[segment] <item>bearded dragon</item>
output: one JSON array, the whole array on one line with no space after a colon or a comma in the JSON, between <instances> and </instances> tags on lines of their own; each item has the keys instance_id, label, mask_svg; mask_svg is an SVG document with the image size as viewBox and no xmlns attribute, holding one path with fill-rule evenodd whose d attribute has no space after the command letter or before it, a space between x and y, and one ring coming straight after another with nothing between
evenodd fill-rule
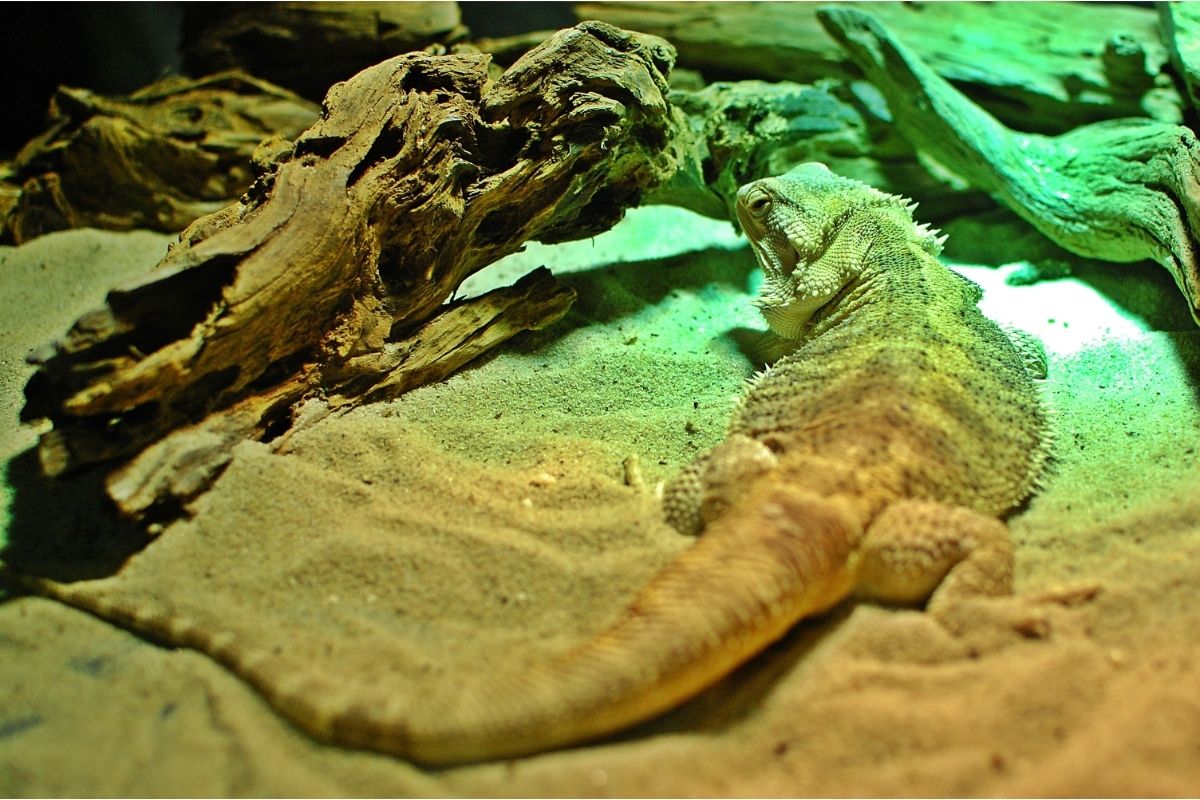
<instances>
[{"instance_id":1,"label":"bearded dragon","mask_svg":"<svg viewBox=\"0 0 1200 800\"><path fill-rule=\"evenodd\" d=\"M1013 551L1002 515L1034 491L1048 454L1048 425L1034 378L1044 376L1044 361L1031 338L1013 339L978 310L981 289L937 260L944 237L914 221L909 203L810 162L782 176L748 183L737 194L736 213L765 273L757 304L773 332L795 343L790 352L752 382L733 418L727 439L684 470L664 494L667 521L701 537L648 583L609 628L550 662L460 694L453 707L364 727L354 743L437 764L516 756L592 739L655 716L704 690L786 633L800 620L828 610L851 596L908 604L929 600L927 609L937 616L964 597L1005 595L1011 591Z\"/></svg>"},{"instance_id":2,"label":"bearded dragon","mask_svg":"<svg viewBox=\"0 0 1200 800\"><path fill-rule=\"evenodd\" d=\"M317 738L440 765L523 755L597 738L658 715L706 689L799 623L854 596L899 603L924 602L935 616L964 597L1007 594L1011 590L1013 552L1001 514L1033 492L1047 455L1047 421L1033 378L1043 365L1026 338L1017 346L976 308L982 291L938 262L941 239L913 219L906 201L842 177L815 163L740 188L736 214L765 273L757 303L774 333L790 341L791 351L752 382L733 418L728 438L686 468L666 489L663 506L668 522L701 537L650 581L607 629L548 662L465 687L445 706L391 696L386 702L349 707L326 704L320 691L276 677L232 642L213 642L183 621L126 615L131 626L164 631L216 656L258 687L276 709ZM121 619L121 608L109 608L100 615Z\"/></svg>"}]
</instances>

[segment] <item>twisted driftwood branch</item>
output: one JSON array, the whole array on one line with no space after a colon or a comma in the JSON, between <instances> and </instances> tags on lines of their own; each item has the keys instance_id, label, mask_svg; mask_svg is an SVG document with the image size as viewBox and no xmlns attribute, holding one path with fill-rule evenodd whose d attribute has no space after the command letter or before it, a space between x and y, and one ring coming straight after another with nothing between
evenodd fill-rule
<instances>
[{"instance_id":1,"label":"twisted driftwood branch","mask_svg":"<svg viewBox=\"0 0 1200 800\"><path fill-rule=\"evenodd\" d=\"M1055 133L1104 119L1143 115L1168 122L1179 122L1184 102L1162 67L1169 57L1160 39L1155 10L1122 4L1107 5L1101 15L1092 4L1069 2L1005 3L940 3L856 2L851 6L871 14L909 45L928 66L980 102L1005 123L1024 130ZM755 78L806 83L831 78L854 80L858 73L816 20L816 4L789 2L614 2L602 0L577 4L576 18L600 20L621 27L664 37L679 50L678 65L699 70L710 79ZM1163 3L1178 8L1189 4Z\"/></svg>"},{"instance_id":2,"label":"twisted driftwood branch","mask_svg":"<svg viewBox=\"0 0 1200 800\"><path fill-rule=\"evenodd\" d=\"M338 404L390 395L411 385L412 366L432 359L413 350L459 354L425 375L441 375L465 355L522 327L542 326L566 312L571 297L542 278L518 289L525 313L512 309L490 336L476 337L482 320L450 311L437 337L419 335L461 280L532 239L551 242L590 236L606 229L674 168L665 81L674 53L664 41L595 23L560 32L489 84L486 56L409 54L385 61L330 91L321 120L298 139L239 203L193 224L158 267L137 283L110 292L106 306L80 319L62 341L38 356L39 368L28 388L24 418L49 417L55 426L39 445L43 466L50 474L134 453L159 443L122 470L117 497L138 497L125 511L144 511L147 488L172 468L212 477L211 449L237 435L280 427L302 398L328 393ZM204 480L176 476L165 483L194 488ZM175 429L197 436L158 441ZM445 342L476 341L465 351Z\"/></svg>"},{"instance_id":3,"label":"twisted driftwood branch","mask_svg":"<svg viewBox=\"0 0 1200 800\"><path fill-rule=\"evenodd\" d=\"M965 190L923 168L913 147L892 129L888 109L869 84L824 82L812 86L786 82L741 81L712 84L698 91L672 91L671 101L686 117L677 128L675 143L679 166L674 175L646 197L646 202L681 206L714 218L734 219L733 206L738 188L748 182L783 173L802 162L821 161L840 174L920 200L926 218L938 220L983 208L994 208L994 203L982 192Z\"/></svg>"},{"instance_id":4,"label":"twisted driftwood branch","mask_svg":"<svg viewBox=\"0 0 1200 800\"><path fill-rule=\"evenodd\" d=\"M380 361L378 374L385 376L357 395L349 385L323 398L304 399L318 375L304 375L305 380L292 379L247 397L197 423L178 429L143 450L135 459L115 470L106 481L109 495L126 514L138 516L167 501L182 502L202 492L229 462L233 446L244 439L268 439L273 429L287 428L272 444L278 451L286 450L291 434L339 409L395 395L414 387L446 378L460 367L521 331L545 327L565 314L575 297L573 290L559 288L548 270L541 268L520 279L516 284L449 307L402 340L388 342L375 357Z\"/></svg>"},{"instance_id":5,"label":"twisted driftwood branch","mask_svg":"<svg viewBox=\"0 0 1200 800\"><path fill-rule=\"evenodd\" d=\"M984 189L1064 249L1083 256L1118 262L1153 259L1169 270L1186 299L1193 317L1200 323L1200 277L1195 230L1200 230L1200 146L1190 128L1143 119L1114 120L1091 124L1054 137L1011 131L943 80L869 15L853 8L827 8L817 12L820 21L888 100L896 125L913 144L978 188Z\"/></svg>"}]
</instances>

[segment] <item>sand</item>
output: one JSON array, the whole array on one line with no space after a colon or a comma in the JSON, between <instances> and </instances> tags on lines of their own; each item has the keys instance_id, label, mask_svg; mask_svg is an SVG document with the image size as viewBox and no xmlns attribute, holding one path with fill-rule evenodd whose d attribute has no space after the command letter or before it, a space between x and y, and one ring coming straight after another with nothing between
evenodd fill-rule
<instances>
[{"instance_id":1,"label":"sand","mask_svg":"<svg viewBox=\"0 0 1200 800\"><path fill-rule=\"evenodd\" d=\"M956 639L916 611L849 604L804 625L720 684L674 712L605 742L513 761L428 771L389 757L316 743L282 719L238 676L202 652L150 642L60 603L25 596L0 603L0 795L1200 795L1200 599L1200 466L1200 336L1167 274L1150 265L1084 265L1072 277L1024 287L1006 286L1010 265L962 268L986 287L985 311L1044 338L1052 359L1047 391L1056 413L1056 462L1043 491L1010 518L1018 560L1016 605L1061 587L1100 587L1094 599L1042 603L1049 634L1030 639L988 622ZM128 554L141 534L106 513L94 483L47 484L36 475L33 429L17 426L26 351L63 330L113 283L158 261L166 236L69 231L0 251L0 455L8 459L4 514L11 554L93 556L89 594L159 609L263 654L277 673L306 681L334 704L385 692L402 702L435 704L462 683L545 658L605 625L651 574L689 543L659 521L652 487L719 438L741 383L755 368L757 318L746 301L757 277L752 257L729 227L675 210L649 208L594 241L530 250L477 276L461 291L471 295L545 262L581 293L573 313L548 331L526 335L446 382L321 422L278 447L248 441L213 488L139 552ZM647 487L627 486L623 460L637 455Z\"/></svg>"}]
</instances>

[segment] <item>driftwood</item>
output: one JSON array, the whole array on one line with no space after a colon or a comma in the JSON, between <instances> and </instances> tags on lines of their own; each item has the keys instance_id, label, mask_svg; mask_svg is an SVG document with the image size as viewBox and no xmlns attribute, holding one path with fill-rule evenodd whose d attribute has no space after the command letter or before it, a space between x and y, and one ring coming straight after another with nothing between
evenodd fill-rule
<instances>
[{"instance_id":1,"label":"driftwood","mask_svg":"<svg viewBox=\"0 0 1200 800\"><path fill-rule=\"evenodd\" d=\"M472 40L469 44L459 45L457 49L467 50L474 49L492 56L493 64L505 67L509 66L527 52L554 35L555 30L540 30L500 37L485 37Z\"/></svg>"},{"instance_id":2,"label":"driftwood","mask_svg":"<svg viewBox=\"0 0 1200 800\"><path fill-rule=\"evenodd\" d=\"M11 241L11 235L7 233L7 221L21 199L21 190L12 171L12 166L10 162L0 162L0 242Z\"/></svg>"},{"instance_id":3,"label":"driftwood","mask_svg":"<svg viewBox=\"0 0 1200 800\"><path fill-rule=\"evenodd\" d=\"M25 145L10 166L0 193L0 240L19 244L51 231L85 226L124 230L144 228L176 233L197 218L224 207L248 188L253 178L253 154L261 142L275 135L292 139L318 119L318 107L281 88L234 71L199 79L167 78L126 97L106 97L82 89L60 88L51 100L48 130Z\"/></svg>"},{"instance_id":4,"label":"driftwood","mask_svg":"<svg viewBox=\"0 0 1200 800\"><path fill-rule=\"evenodd\" d=\"M1154 10L1110 3L1102 9L1086 3L857 3L853 6L873 14L904 40L912 42L913 51L941 75L972 96L998 118L1018 129L1054 133L1098 120L1131 116L1147 116L1167 122L1180 122L1183 102L1162 68L1167 59ZM578 19L596 19L667 38L678 49L680 66L701 70L710 80L756 78L806 83L824 78L851 79L857 72L816 21L816 3L626 2L585 2L575 6Z\"/></svg>"},{"instance_id":5,"label":"driftwood","mask_svg":"<svg viewBox=\"0 0 1200 800\"><path fill-rule=\"evenodd\" d=\"M831 8L818 11L819 20L886 97L898 128L913 144L975 186L986 190L1062 248L1082 256L1117 262L1153 259L1169 270L1187 301L1192 315L1200 324L1200 274L1198 270L1196 230L1200 230L1200 145L1190 128L1142 119L1100 122L1054 137L1012 132L950 85L871 16L854 8Z\"/></svg>"},{"instance_id":6,"label":"driftwood","mask_svg":"<svg viewBox=\"0 0 1200 800\"><path fill-rule=\"evenodd\" d=\"M786 172L794 166L810 161L821 161L840 174L861 180L886 191L905 194L921 202L923 217L934 221L995 206L985 193L964 189L961 183L931 173L921 164L913 147L894 131L886 104L870 84L861 81L840 83L826 80L814 86L783 82L740 81L712 84L698 91L672 91L671 100L687 121L675 131L679 168L670 180L646 196L645 202L675 205L715 218L736 219L732 209L737 189L747 182Z\"/></svg>"},{"instance_id":7,"label":"driftwood","mask_svg":"<svg viewBox=\"0 0 1200 800\"><path fill-rule=\"evenodd\" d=\"M548 270L541 268L520 279L516 284L452 306L403 339L386 343L378 354L371 354L372 368L385 376L360 394L350 385L321 398L304 397L319 377L310 373L305 380L288 380L268 390L251 395L193 425L177 430L145 449L137 458L113 472L106 481L109 495L123 512L137 517L166 502L181 503L202 492L230 461L232 448L243 439L272 439L273 448L285 453L291 434L339 409L375 399L383 399L444 378L483 353L524 330L539 329L561 318L574 302L575 292L558 286Z\"/></svg>"},{"instance_id":8,"label":"driftwood","mask_svg":"<svg viewBox=\"0 0 1200 800\"><path fill-rule=\"evenodd\" d=\"M184 5L183 36L184 68L192 75L237 68L264 78L318 102L332 85L389 57L435 45L448 45L466 37L456 2L437 2L282 2L209 4L195 3Z\"/></svg>"},{"instance_id":9,"label":"driftwood","mask_svg":"<svg viewBox=\"0 0 1200 800\"><path fill-rule=\"evenodd\" d=\"M1200 8L1193 4L1170 2L1158 3L1159 13L1163 36L1166 41L1172 62L1185 88L1193 113L1200 112Z\"/></svg>"},{"instance_id":10,"label":"driftwood","mask_svg":"<svg viewBox=\"0 0 1200 800\"><path fill-rule=\"evenodd\" d=\"M522 286L493 333L480 338L482 305L465 314L442 304L465 277L534 238L547 242L586 237L609 228L647 190L675 170L665 81L674 52L659 39L592 24L561 32L488 85L486 56L410 54L391 59L330 90L322 119L295 142L239 203L193 224L157 268L137 283L110 292L106 306L80 319L61 342L36 357L40 364L27 389L26 419L48 417L55 423L38 448L46 472L55 473L152 448L124 468L109 485L127 513L139 513L160 498L160 487L185 496L212 478L229 435L275 435L288 428L291 412L305 398L326 395L339 405L396 393L413 384L415 370L437 378L463 358L430 367L445 352L468 356L519 327L535 327L561 316L571 299L540 279Z\"/></svg>"}]
</instances>

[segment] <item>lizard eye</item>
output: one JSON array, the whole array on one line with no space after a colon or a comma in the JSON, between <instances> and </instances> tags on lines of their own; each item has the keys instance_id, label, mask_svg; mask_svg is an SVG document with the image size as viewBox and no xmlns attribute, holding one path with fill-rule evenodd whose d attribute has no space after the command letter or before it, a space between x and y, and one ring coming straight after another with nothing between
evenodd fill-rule
<instances>
[{"instance_id":1,"label":"lizard eye","mask_svg":"<svg viewBox=\"0 0 1200 800\"><path fill-rule=\"evenodd\" d=\"M770 197L765 194L759 194L747 203L748 210L755 216L763 216L770 208L772 203Z\"/></svg>"}]
</instances>

